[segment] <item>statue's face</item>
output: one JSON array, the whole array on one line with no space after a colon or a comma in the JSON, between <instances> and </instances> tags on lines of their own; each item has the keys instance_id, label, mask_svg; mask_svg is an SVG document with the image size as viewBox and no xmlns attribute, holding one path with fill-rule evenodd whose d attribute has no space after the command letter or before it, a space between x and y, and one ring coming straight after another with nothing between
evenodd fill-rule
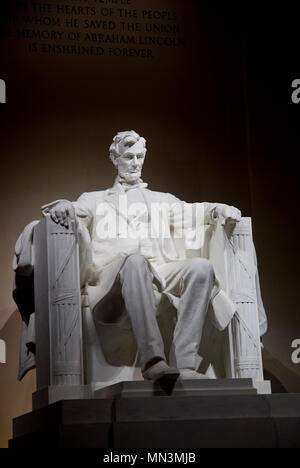
<instances>
[{"instance_id":1,"label":"statue's face","mask_svg":"<svg viewBox=\"0 0 300 468\"><path fill-rule=\"evenodd\" d=\"M120 145L119 150L121 154L118 158L115 159L115 164L117 168L119 176L123 178L128 184L132 184L136 183L141 176L143 163L145 158L145 150L143 142L139 141L130 147Z\"/></svg>"}]
</instances>

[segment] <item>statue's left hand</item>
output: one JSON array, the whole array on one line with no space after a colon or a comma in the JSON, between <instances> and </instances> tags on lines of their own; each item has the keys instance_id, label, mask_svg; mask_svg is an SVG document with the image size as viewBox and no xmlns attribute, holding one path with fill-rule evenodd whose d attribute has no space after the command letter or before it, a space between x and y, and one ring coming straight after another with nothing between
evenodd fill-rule
<instances>
[{"instance_id":1,"label":"statue's left hand","mask_svg":"<svg viewBox=\"0 0 300 468\"><path fill-rule=\"evenodd\" d=\"M221 209L221 215L225 218L225 222L228 223L236 223L240 221L241 219L241 212L239 209L232 206L227 205L223 205Z\"/></svg>"}]
</instances>

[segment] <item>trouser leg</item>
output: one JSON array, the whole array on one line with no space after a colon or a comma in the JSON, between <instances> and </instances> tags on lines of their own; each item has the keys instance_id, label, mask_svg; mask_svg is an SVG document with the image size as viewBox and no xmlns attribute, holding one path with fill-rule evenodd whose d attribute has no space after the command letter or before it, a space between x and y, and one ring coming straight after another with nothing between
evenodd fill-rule
<instances>
[{"instance_id":1,"label":"trouser leg","mask_svg":"<svg viewBox=\"0 0 300 468\"><path fill-rule=\"evenodd\" d=\"M165 360L164 347L158 324L156 318L156 304L152 281L153 277L149 263L142 255L135 254L127 257L119 273L121 288L121 292L127 312L130 318L138 349L143 370L150 361L162 359Z\"/></svg>"},{"instance_id":2,"label":"trouser leg","mask_svg":"<svg viewBox=\"0 0 300 468\"><path fill-rule=\"evenodd\" d=\"M174 332L173 343L173 352L170 356L170 365L175 365L179 368L188 368L197 370L202 360L198 353L199 346L201 341L203 328L207 313L214 281L214 273L212 265L208 260L201 258L195 258L180 262L174 262L173 269L171 273L172 263L168 274L165 278L167 282L167 290L180 297L177 314L177 321Z\"/></svg>"}]
</instances>

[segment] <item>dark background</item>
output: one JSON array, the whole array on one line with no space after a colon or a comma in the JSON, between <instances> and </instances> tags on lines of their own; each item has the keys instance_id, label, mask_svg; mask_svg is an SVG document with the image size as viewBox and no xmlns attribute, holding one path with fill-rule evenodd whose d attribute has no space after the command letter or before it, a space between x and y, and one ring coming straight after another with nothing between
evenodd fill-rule
<instances>
[{"instance_id":1,"label":"dark background","mask_svg":"<svg viewBox=\"0 0 300 468\"><path fill-rule=\"evenodd\" d=\"M132 0L132 7L177 11L181 30L187 44L185 48L156 48L154 60L106 57L60 56L27 53L25 41L1 36L1 77L7 83L7 104L0 105L1 133L1 166L0 177L2 228L0 232L1 258L0 281L0 337L7 343L7 364L0 367L0 435L3 446L9 436L12 417L30 410L30 400L34 385L34 371L20 383L16 381L20 319L11 298L12 278L11 263L15 241L26 224L40 217L40 206L57 198L76 199L82 192L106 188L114 182L114 171L108 156L108 146L118 130L134 129L147 139L148 152L143 175L150 189L169 192L187 201L218 201L240 207L244 216L252 216L254 236L257 251L263 298L269 321L269 330L263 339L266 377L273 379L273 391L300 392L300 366L291 362L291 342L300 337L300 317L298 303L299 272L297 176L298 172L300 105L291 103L292 81L300 77L299 53L297 49L298 13L292 5L264 7L245 1L238 7L232 4L213 6L199 0ZM1 2L1 20L3 31L6 24L7 2ZM88 5L93 2L74 2L68 3ZM53 0L44 3L59 3Z\"/></svg>"}]
</instances>

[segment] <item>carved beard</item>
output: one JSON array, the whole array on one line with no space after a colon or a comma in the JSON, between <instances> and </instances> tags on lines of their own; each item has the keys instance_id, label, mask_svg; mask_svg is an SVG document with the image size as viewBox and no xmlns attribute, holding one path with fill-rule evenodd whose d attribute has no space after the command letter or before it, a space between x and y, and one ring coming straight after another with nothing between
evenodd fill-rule
<instances>
[{"instance_id":1,"label":"carved beard","mask_svg":"<svg viewBox=\"0 0 300 468\"><path fill-rule=\"evenodd\" d=\"M126 172L128 173L122 174L118 174L119 180L120 178L120 183L132 184L133 185L140 183L141 180L140 177L134 178L133 181L130 177L130 173ZM140 170L140 174L141 176L141 172Z\"/></svg>"}]
</instances>

